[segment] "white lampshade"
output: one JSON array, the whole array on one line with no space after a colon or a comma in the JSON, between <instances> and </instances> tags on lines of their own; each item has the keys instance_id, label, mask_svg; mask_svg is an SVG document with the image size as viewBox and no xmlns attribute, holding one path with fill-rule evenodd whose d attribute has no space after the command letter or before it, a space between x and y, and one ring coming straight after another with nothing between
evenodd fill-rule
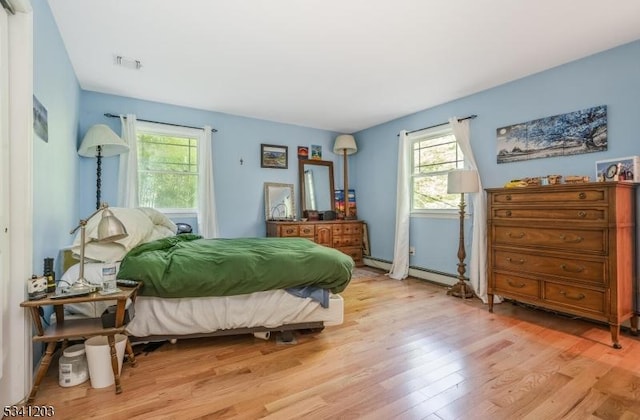
<instances>
[{"instance_id":1,"label":"white lampshade","mask_svg":"<svg viewBox=\"0 0 640 420\"><path fill-rule=\"evenodd\" d=\"M357 152L357 146L354 137L351 135L344 134L336 137L333 150L334 153L342 155L346 151L347 155L353 154Z\"/></svg>"},{"instance_id":2,"label":"white lampshade","mask_svg":"<svg viewBox=\"0 0 640 420\"><path fill-rule=\"evenodd\" d=\"M101 155L104 157L114 156L129 151L129 146L105 124L99 124L91 127L85 135L78 151L78 154L85 157L96 157L97 153L97 147L101 145Z\"/></svg>"},{"instance_id":3,"label":"white lampshade","mask_svg":"<svg viewBox=\"0 0 640 420\"><path fill-rule=\"evenodd\" d=\"M448 193L467 193L478 192L479 188L478 177L478 172L475 170L456 169L448 172L448 182L447 189Z\"/></svg>"}]
</instances>

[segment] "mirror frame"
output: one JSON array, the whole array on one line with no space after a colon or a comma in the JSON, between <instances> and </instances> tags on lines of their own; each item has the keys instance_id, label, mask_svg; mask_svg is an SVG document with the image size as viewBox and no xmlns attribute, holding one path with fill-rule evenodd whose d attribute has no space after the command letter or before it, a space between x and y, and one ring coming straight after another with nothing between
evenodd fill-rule
<instances>
[{"instance_id":1,"label":"mirror frame","mask_svg":"<svg viewBox=\"0 0 640 420\"><path fill-rule=\"evenodd\" d=\"M306 210L305 205L306 191L305 193L304 170L304 165L311 165L324 166L328 167L329 175L330 200L331 204L331 211L335 211L335 195L334 182L333 161L318 160L314 159L309 160L301 159L298 166L299 174L300 196L301 201L300 206L301 212L304 212ZM330 209L324 209L325 211Z\"/></svg>"},{"instance_id":2,"label":"mirror frame","mask_svg":"<svg viewBox=\"0 0 640 420\"><path fill-rule=\"evenodd\" d=\"M296 204L294 190L294 185L292 184L281 183L265 182L264 185L264 194L265 216L266 221L272 220L289 221L296 220L297 214ZM291 217L275 218L271 217L270 213L271 205L269 198L269 187L284 187L290 189L291 199L291 207L292 213Z\"/></svg>"}]
</instances>

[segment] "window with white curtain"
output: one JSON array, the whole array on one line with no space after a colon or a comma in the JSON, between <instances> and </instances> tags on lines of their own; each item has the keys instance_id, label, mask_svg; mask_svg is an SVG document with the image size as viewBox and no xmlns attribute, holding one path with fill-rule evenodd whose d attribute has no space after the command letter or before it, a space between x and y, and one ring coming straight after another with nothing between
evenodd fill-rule
<instances>
[{"instance_id":1,"label":"window with white curtain","mask_svg":"<svg viewBox=\"0 0 640 420\"><path fill-rule=\"evenodd\" d=\"M198 144L202 131L183 127L170 126L162 124L138 122L136 126L138 166L138 197L140 206L156 208L166 213L181 213L196 214L198 206Z\"/></svg>"},{"instance_id":2,"label":"window with white curtain","mask_svg":"<svg viewBox=\"0 0 640 420\"><path fill-rule=\"evenodd\" d=\"M458 168L464 168L464 158L462 152L449 125L445 127L436 127L408 134L411 145L409 150L411 163L410 167L411 197L411 214L416 215L431 215L457 213L460 199L459 194L447 194L447 171Z\"/></svg>"}]
</instances>

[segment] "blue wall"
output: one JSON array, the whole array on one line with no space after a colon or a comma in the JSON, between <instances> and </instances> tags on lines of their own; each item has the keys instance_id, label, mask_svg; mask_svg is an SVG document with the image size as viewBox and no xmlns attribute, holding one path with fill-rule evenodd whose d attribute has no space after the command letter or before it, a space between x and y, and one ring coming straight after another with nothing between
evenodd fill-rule
<instances>
[{"instance_id":1,"label":"blue wall","mask_svg":"<svg viewBox=\"0 0 640 420\"><path fill-rule=\"evenodd\" d=\"M352 168L355 172L353 184L357 190L359 216L368 223L372 256L387 260L392 260L395 226L395 215L397 152L397 135L402 129L413 130L445 122L452 116L464 117L473 114L479 115L470 122L473 151L481 174L483 188L498 187L512 179L550 174L577 175L588 175L595 180L595 161L640 154L640 144L638 140L638 119L640 112L640 40L632 43L470 96L432 108L356 133L359 149L357 154L351 156ZM496 129L503 126L592 107L598 105L608 105L608 151L564 157L541 159L497 165L496 160ZM412 217L410 231L410 243L416 246L416 255L411 258L410 264L449 273L456 273L458 234L458 219L436 219ZM465 237L470 243L470 234Z\"/></svg>"},{"instance_id":2,"label":"blue wall","mask_svg":"<svg viewBox=\"0 0 640 420\"><path fill-rule=\"evenodd\" d=\"M76 145L79 115L80 88L48 4L46 0L31 0L34 11L34 94L47 110L48 122L48 143L34 136L33 159L33 238L34 244L33 273L42 274L44 257L55 257L57 275L61 276L61 259L58 251L71 243L72 237L69 233L79 221L77 201L79 168Z\"/></svg>"},{"instance_id":3,"label":"blue wall","mask_svg":"<svg viewBox=\"0 0 640 420\"><path fill-rule=\"evenodd\" d=\"M322 145L323 160L340 160L331 152L336 133L327 131L248 118L92 92L83 91L81 95L82 111L80 118L80 132L82 136L92 125L100 123L108 124L116 133L121 134L121 125L119 119L104 117L104 113L121 114L134 113L138 118L200 127L207 124L217 129L218 133L213 133L213 157L215 189L220 237L266 236L263 192L264 182L273 182L294 184L297 208L299 209L299 198L297 146ZM81 180L80 195L75 202L82 214L89 213L95 208L95 159L80 158L79 176ZM288 146L289 160L287 170L260 168L260 143ZM118 156L103 159L102 182L102 200L114 204L117 200L117 190Z\"/></svg>"},{"instance_id":4,"label":"blue wall","mask_svg":"<svg viewBox=\"0 0 640 420\"><path fill-rule=\"evenodd\" d=\"M640 154L636 132L637 118L640 112L640 40L632 43L464 98L429 109L356 133L359 151L350 157L350 186L357 190L358 216L368 223L372 257L392 260L395 223L395 202L397 155L397 133L403 129L412 130L444 122L451 116L479 115L471 122L472 144L485 188L500 186L510 179L555 173L567 175L594 175L596 160ZM81 138L91 125L104 122L120 133L120 121L104 117L104 113L135 113L140 118L198 126L208 124L218 129L213 141L215 187L221 237L264 236L263 182L293 183L299 196L296 149L298 145L322 144L324 159L335 161L336 187L343 185L341 159L330 152L336 133L320 130L85 91L80 89L47 3L43 0L34 0L34 93L48 110L49 126L49 143L34 139L34 272L41 273L43 257L58 256L58 250L72 241L68 232L80 219L93 211L95 204L95 159L78 157L76 150ZM596 106L608 105L609 150L604 152L497 165L496 160L496 128L507 125ZM411 244L417 248L410 264L455 274L457 261L458 219L411 218ZM259 155L260 143L289 145L289 169L260 169ZM105 158L103 172L103 200L116 203L118 158Z\"/></svg>"}]
</instances>

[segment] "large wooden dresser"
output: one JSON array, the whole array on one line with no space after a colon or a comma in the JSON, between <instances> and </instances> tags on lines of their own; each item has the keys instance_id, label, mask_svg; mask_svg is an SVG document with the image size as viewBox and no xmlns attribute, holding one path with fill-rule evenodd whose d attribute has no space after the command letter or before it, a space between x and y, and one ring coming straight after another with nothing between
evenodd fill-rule
<instances>
[{"instance_id":1,"label":"large wooden dresser","mask_svg":"<svg viewBox=\"0 0 640 420\"><path fill-rule=\"evenodd\" d=\"M609 323L614 348L620 348L619 339L620 323L631 318L632 333L637 333L637 314L634 314L633 301L635 274L635 184L612 181L608 183L564 184L536 187L488 189L488 280L489 310L493 312L493 294L557 311Z\"/></svg>"},{"instance_id":2,"label":"large wooden dresser","mask_svg":"<svg viewBox=\"0 0 640 420\"><path fill-rule=\"evenodd\" d=\"M363 222L356 220L334 220L330 221L267 221L267 236L274 237L306 237L321 245L337 249L353 258L356 266L363 266Z\"/></svg>"}]
</instances>

